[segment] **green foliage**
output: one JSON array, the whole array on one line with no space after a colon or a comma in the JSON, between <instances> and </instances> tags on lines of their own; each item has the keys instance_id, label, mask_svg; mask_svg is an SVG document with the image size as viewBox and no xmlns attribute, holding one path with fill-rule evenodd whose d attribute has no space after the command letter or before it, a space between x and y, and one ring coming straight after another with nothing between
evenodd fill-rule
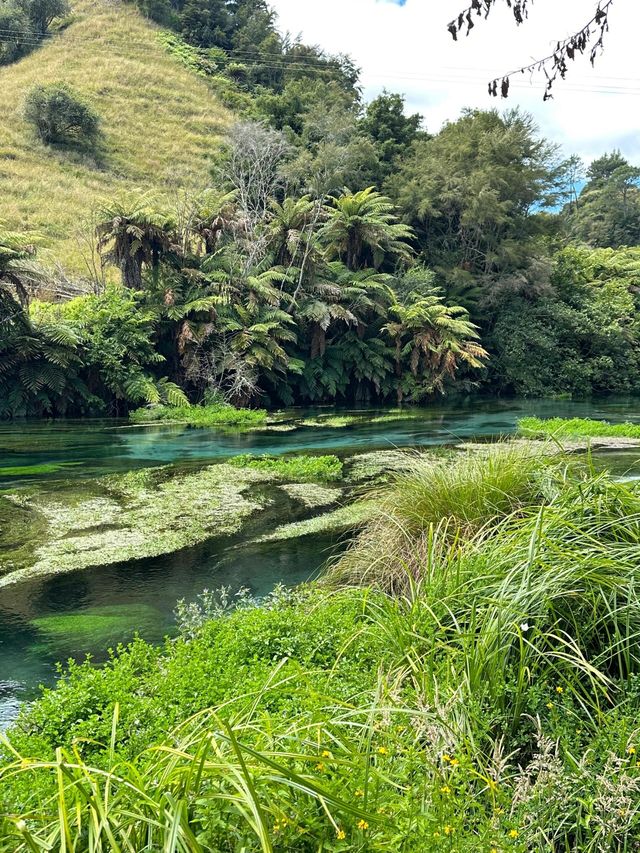
<instances>
[{"instance_id":1,"label":"green foliage","mask_svg":"<svg viewBox=\"0 0 640 853\"><path fill-rule=\"evenodd\" d=\"M65 146L93 147L98 137L100 125L98 114L63 82L59 84L37 85L28 92L24 106L24 117L32 126L43 143Z\"/></svg>"},{"instance_id":2,"label":"green foliage","mask_svg":"<svg viewBox=\"0 0 640 853\"><path fill-rule=\"evenodd\" d=\"M165 378L158 380L148 371L151 366L162 362L163 358L155 350L153 342L154 317L151 313L140 310L133 294L121 287L111 286L103 294L79 297L62 304L33 303L32 315L36 321L49 327L60 324L71 329L76 336L80 361L79 371L83 382L95 399L102 399L105 406L112 404L116 410L121 402L134 404L142 402L156 404L170 399L177 403L186 401L183 392Z\"/></svg>"},{"instance_id":3,"label":"green foliage","mask_svg":"<svg viewBox=\"0 0 640 853\"><path fill-rule=\"evenodd\" d=\"M204 428L218 426L256 427L266 424L268 413L264 410L239 409L229 404L221 402L201 405L156 405L149 408L142 408L131 412L130 417L133 423L142 424L163 422L182 423L192 426Z\"/></svg>"},{"instance_id":4,"label":"green foliage","mask_svg":"<svg viewBox=\"0 0 640 853\"><path fill-rule=\"evenodd\" d=\"M640 425L628 422L612 424L606 421L579 418L565 419L559 418L543 419L532 417L519 419L518 424L519 431L528 436L544 437L557 439L570 438L607 437L623 437L640 439Z\"/></svg>"},{"instance_id":5,"label":"green foliage","mask_svg":"<svg viewBox=\"0 0 640 853\"><path fill-rule=\"evenodd\" d=\"M5 744L0 790L4 805L0 851L46 850L65 833L79 851L89 850L83 833L92 833L94 851L153 845L202 853L235 845L248 851L370 848L417 853L427 850L573 850L628 849L638 831L637 715L640 708L640 667L636 639L640 624L637 578L640 502L636 487L585 470L554 466L516 449L499 448L470 462L476 472L462 488L462 467L425 514L410 515L410 530L396 530L411 565L396 564L397 577L407 579L394 598L369 589L277 591L260 605L244 596L230 609L228 591L180 608L184 635L159 650L137 639L102 667L72 663L57 686L24 712ZM453 506L462 522L456 533L446 524ZM386 496L390 506L400 493L397 483ZM428 494L425 481L419 488L421 502Z\"/></svg>"},{"instance_id":6,"label":"green foliage","mask_svg":"<svg viewBox=\"0 0 640 853\"><path fill-rule=\"evenodd\" d=\"M62 18L68 13L69 7L66 0L18 0L14 2L10 0L1 0L0 5L0 66L10 64L32 50L37 43L45 37L50 26L56 18Z\"/></svg>"},{"instance_id":7,"label":"green foliage","mask_svg":"<svg viewBox=\"0 0 640 853\"><path fill-rule=\"evenodd\" d=\"M551 393L567 393L582 397L594 393L633 393L640 389L638 383L639 359L636 291L640 258L638 250L590 250L583 248L566 248L556 256L555 267L544 290L534 298L514 294L504 300L492 334L491 347L495 353L494 369L499 383L504 389L521 395L538 396Z\"/></svg>"},{"instance_id":8,"label":"green foliage","mask_svg":"<svg viewBox=\"0 0 640 853\"><path fill-rule=\"evenodd\" d=\"M565 210L565 219L570 235L595 247L607 247L616 248L636 245L640 240L640 170L632 166L621 155L618 150L593 161L587 173L588 181L578 199Z\"/></svg>"},{"instance_id":9,"label":"green foliage","mask_svg":"<svg viewBox=\"0 0 640 853\"><path fill-rule=\"evenodd\" d=\"M308 482L332 482L342 479L343 463L334 455L316 456L297 456L285 458L278 457L242 455L228 460L229 464L239 467L248 467L271 474L278 478L286 481L299 483Z\"/></svg>"}]
</instances>

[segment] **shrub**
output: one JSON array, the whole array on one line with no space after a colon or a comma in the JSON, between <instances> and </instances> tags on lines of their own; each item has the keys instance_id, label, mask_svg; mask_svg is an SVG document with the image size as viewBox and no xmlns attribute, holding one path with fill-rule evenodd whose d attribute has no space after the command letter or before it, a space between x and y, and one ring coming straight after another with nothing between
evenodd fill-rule
<instances>
[{"instance_id":1,"label":"shrub","mask_svg":"<svg viewBox=\"0 0 640 853\"><path fill-rule=\"evenodd\" d=\"M93 109L65 84L52 84L34 86L26 97L24 113L26 119L35 129L39 137L44 143L68 146L88 147L95 144L99 131L99 118Z\"/></svg>"}]
</instances>

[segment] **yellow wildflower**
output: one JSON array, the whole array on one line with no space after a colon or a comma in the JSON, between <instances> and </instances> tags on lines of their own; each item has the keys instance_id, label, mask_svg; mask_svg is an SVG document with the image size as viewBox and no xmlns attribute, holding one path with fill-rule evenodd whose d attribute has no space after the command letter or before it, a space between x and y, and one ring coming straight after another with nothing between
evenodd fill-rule
<instances>
[{"instance_id":1,"label":"yellow wildflower","mask_svg":"<svg viewBox=\"0 0 640 853\"><path fill-rule=\"evenodd\" d=\"M553 707L553 702L549 701L546 706L548 709L552 709Z\"/></svg>"},{"instance_id":2,"label":"yellow wildflower","mask_svg":"<svg viewBox=\"0 0 640 853\"><path fill-rule=\"evenodd\" d=\"M451 756L447 754L443 754L441 758L441 759L443 763L447 763L451 761Z\"/></svg>"},{"instance_id":3,"label":"yellow wildflower","mask_svg":"<svg viewBox=\"0 0 640 853\"><path fill-rule=\"evenodd\" d=\"M451 793L451 790L449 786L445 785L440 788L440 792L444 794L448 794Z\"/></svg>"},{"instance_id":4,"label":"yellow wildflower","mask_svg":"<svg viewBox=\"0 0 640 853\"><path fill-rule=\"evenodd\" d=\"M324 750L322 753L322 757L325 758L331 758L332 756L331 752L327 750Z\"/></svg>"},{"instance_id":5,"label":"yellow wildflower","mask_svg":"<svg viewBox=\"0 0 640 853\"><path fill-rule=\"evenodd\" d=\"M321 772L325 770L325 764L321 762L320 762L316 765L316 769Z\"/></svg>"},{"instance_id":6,"label":"yellow wildflower","mask_svg":"<svg viewBox=\"0 0 640 853\"><path fill-rule=\"evenodd\" d=\"M516 829L512 829L509 833L509 837L513 839L517 839L519 835L518 831Z\"/></svg>"},{"instance_id":7,"label":"yellow wildflower","mask_svg":"<svg viewBox=\"0 0 640 853\"><path fill-rule=\"evenodd\" d=\"M628 754L631 755L635 755L636 753L636 748L633 746L632 746L628 748Z\"/></svg>"},{"instance_id":8,"label":"yellow wildflower","mask_svg":"<svg viewBox=\"0 0 640 853\"><path fill-rule=\"evenodd\" d=\"M355 797L363 797L364 795L364 791L361 789L356 789L356 790L354 793Z\"/></svg>"},{"instance_id":9,"label":"yellow wildflower","mask_svg":"<svg viewBox=\"0 0 640 853\"><path fill-rule=\"evenodd\" d=\"M384 756L388 754L388 749L384 746L382 746L377 749L379 755Z\"/></svg>"},{"instance_id":10,"label":"yellow wildflower","mask_svg":"<svg viewBox=\"0 0 640 853\"><path fill-rule=\"evenodd\" d=\"M563 687L559 686L557 686L556 689L556 691L558 694L562 694L564 691Z\"/></svg>"},{"instance_id":11,"label":"yellow wildflower","mask_svg":"<svg viewBox=\"0 0 640 853\"><path fill-rule=\"evenodd\" d=\"M490 853L499 853L498 849L496 847L492 847L490 851Z\"/></svg>"},{"instance_id":12,"label":"yellow wildflower","mask_svg":"<svg viewBox=\"0 0 640 853\"><path fill-rule=\"evenodd\" d=\"M366 821L361 819L358 823L358 828L363 831L369 828L369 824Z\"/></svg>"},{"instance_id":13,"label":"yellow wildflower","mask_svg":"<svg viewBox=\"0 0 640 853\"><path fill-rule=\"evenodd\" d=\"M460 763L458 759L456 758L452 758L450 761L450 765L453 767L455 767L459 765Z\"/></svg>"},{"instance_id":14,"label":"yellow wildflower","mask_svg":"<svg viewBox=\"0 0 640 853\"><path fill-rule=\"evenodd\" d=\"M449 835L453 834L454 830L453 826L447 824L446 826L445 824L444 831L445 835L449 836Z\"/></svg>"},{"instance_id":15,"label":"yellow wildflower","mask_svg":"<svg viewBox=\"0 0 640 853\"><path fill-rule=\"evenodd\" d=\"M346 838L346 834L344 830L340 829L338 829L336 833L337 839L339 840L343 840Z\"/></svg>"}]
</instances>

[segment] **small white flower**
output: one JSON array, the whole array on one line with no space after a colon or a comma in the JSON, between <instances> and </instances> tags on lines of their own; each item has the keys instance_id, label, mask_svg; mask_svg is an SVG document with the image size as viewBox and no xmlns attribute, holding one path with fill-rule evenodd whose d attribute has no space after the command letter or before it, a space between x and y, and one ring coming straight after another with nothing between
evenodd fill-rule
<instances>
[{"instance_id":1,"label":"small white flower","mask_svg":"<svg viewBox=\"0 0 640 853\"><path fill-rule=\"evenodd\" d=\"M526 633L530 628L529 624L526 622L524 622L520 624L520 630L524 633Z\"/></svg>"}]
</instances>

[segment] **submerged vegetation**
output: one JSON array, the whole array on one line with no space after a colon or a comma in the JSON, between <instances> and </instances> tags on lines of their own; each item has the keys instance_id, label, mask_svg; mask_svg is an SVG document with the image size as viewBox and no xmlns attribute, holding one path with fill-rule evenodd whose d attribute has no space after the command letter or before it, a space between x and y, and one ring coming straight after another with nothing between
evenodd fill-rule
<instances>
[{"instance_id":1,"label":"submerged vegetation","mask_svg":"<svg viewBox=\"0 0 640 853\"><path fill-rule=\"evenodd\" d=\"M207 619L188 607L181 610L182 637L159 650L137 639L101 669L74 663L56 688L26 710L6 743L0 790L5 815L0 849L14 853L58 845L62 830L83 851L83 835L91 831L95 848L153 845L204 853L240 845L248 851L330 849L423 850L626 850L638 833L640 784L636 639L640 618L637 590L637 551L640 544L640 498L636 486L593 473L585 463L546 458L532 448L497 446L490 454L464 455L446 465L421 457L379 496L387 510L375 517L322 585L293 592L279 590L259 604L245 597L231 610L229 597L207 602ZM353 573L354 553L371 571ZM384 527L395 532L399 545L392 550Z\"/></svg>"}]
</instances>

